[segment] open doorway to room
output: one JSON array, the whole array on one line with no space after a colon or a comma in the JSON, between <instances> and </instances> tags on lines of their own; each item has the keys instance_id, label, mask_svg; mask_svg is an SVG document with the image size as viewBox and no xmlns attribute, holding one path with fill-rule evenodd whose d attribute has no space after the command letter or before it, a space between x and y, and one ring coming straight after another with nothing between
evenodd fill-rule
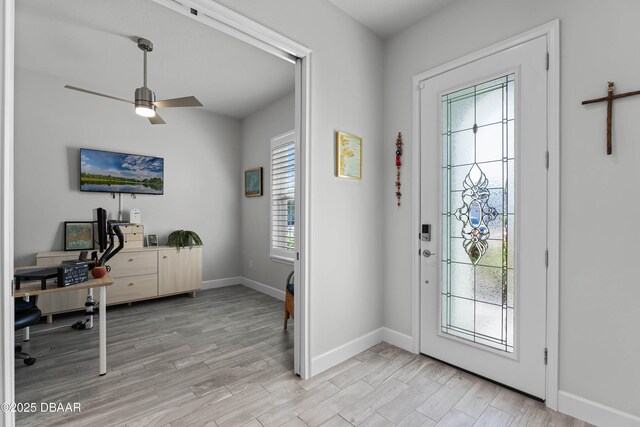
<instances>
[{"instance_id":1,"label":"open doorway to room","mask_svg":"<svg viewBox=\"0 0 640 427\"><path fill-rule=\"evenodd\" d=\"M152 1L130 2L65 0L54 5L42 0L26 0L16 5L15 122L15 265L49 267L77 258L80 239L67 222L92 222L93 208L105 208L111 219L124 222L125 248L108 262L114 284L107 287L106 300L98 301L100 317L108 318L105 375L103 368L99 331L85 322L85 289L38 296L35 302L47 320L29 328L30 340L21 347L37 361L32 365L15 363L15 401L39 402L44 398L82 404L82 413L60 413L60 422L78 420L115 421L102 404L108 400L127 421L127 401L141 422L152 422L167 407L195 400L201 403L248 390L251 382L300 373L304 378L304 328L286 321L285 295L298 294L304 256L304 142L306 129L304 99L305 65L291 54L278 56L203 24ZM158 100L194 96L203 107L159 109L155 118L142 118L120 100L134 100L134 88L153 87ZM173 230L194 230L204 245L192 247L193 240L180 249L166 246ZM18 422L35 422L44 415L52 423L51 413L18 414ZM162 179L162 191L146 193L148 179ZM161 178L144 175L153 173L145 165L161 162ZM140 36L153 43L153 50L140 51ZM68 89L65 85L115 97L119 100ZM131 185L146 187L126 192ZM16 331L16 343L25 335Z\"/></svg>"}]
</instances>

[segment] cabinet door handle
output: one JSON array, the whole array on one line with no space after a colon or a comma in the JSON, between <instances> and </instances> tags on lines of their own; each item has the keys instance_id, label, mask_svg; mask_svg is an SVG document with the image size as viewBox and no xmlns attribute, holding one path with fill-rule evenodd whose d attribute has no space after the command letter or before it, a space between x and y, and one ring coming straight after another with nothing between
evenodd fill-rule
<instances>
[{"instance_id":1,"label":"cabinet door handle","mask_svg":"<svg viewBox=\"0 0 640 427\"><path fill-rule=\"evenodd\" d=\"M133 282L131 284L130 282L128 286L132 286L136 283Z\"/></svg>"},{"instance_id":2,"label":"cabinet door handle","mask_svg":"<svg viewBox=\"0 0 640 427\"><path fill-rule=\"evenodd\" d=\"M165 254L165 256L163 256L163 259L167 259L168 258Z\"/></svg>"},{"instance_id":3,"label":"cabinet door handle","mask_svg":"<svg viewBox=\"0 0 640 427\"><path fill-rule=\"evenodd\" d=\"M132 258L128 260L130 261L128 262L132 262L135 260Z\"/></svg>"}]
</instances>

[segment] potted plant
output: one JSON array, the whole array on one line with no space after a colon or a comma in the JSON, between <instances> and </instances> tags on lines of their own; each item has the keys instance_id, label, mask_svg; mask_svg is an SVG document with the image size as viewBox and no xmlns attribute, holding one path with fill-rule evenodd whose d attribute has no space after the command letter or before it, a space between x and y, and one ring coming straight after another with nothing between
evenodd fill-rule
<instances>
[{"instance_id":1,"label":"potted plant","mask_svg":"<svg viewBox=\"0 0 640 427\"><path fill-rule=\"evenodd\" d=\"M171 233L168 237L167 244L178 249L189 246L190 248L194 246L202 246L202 241L196 232L188 230L178 230Z\"/></svg>"},{"instance_id":2,"label":"potted plant","mask_svg":"<svg viewBox=\"0 0 640 427\"><path fill-rule=\"evenodd\" d=\"M95 265L93 269L91 271L92 276L97 279L100 278L104 277L111 269L111 267L107 265L103 265L101 261L97 260Z\"/></svg>"}]
</instances>

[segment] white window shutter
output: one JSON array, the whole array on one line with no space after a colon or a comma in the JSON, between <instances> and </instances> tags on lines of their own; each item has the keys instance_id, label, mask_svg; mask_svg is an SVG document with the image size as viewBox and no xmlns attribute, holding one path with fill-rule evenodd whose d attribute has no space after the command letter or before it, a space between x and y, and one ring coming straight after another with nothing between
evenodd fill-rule
<instances>
[{"instance_id":1,"label":"white window shutter","mask_svg":"<svg viewBox=\"0 0 640 427\"><path fill-rule=\"evenodd\" d=\"M295 212L295 144L293 134L291 132L271 140L271 258L293 261L295 250L294 222Z\"/></svg>"}]
</instances>

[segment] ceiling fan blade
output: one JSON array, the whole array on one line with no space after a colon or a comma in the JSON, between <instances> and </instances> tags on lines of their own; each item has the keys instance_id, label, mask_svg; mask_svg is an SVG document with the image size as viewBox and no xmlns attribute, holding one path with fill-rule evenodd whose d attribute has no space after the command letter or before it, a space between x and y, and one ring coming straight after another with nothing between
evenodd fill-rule
<instances>
[{"instance_id":1,"label":"ceiling fan blade","mask_svg":"<svg viewBox=\"0 0 640 427\"><path fill-rule=\"evenodd\" d=\"M150 117L148 118L151 124L166 124L166 122L156 113L157 114L153 117Z\"/></svg>"},{"instance_id":2,"label":"ceiling fan blade","mask_svg":"<svg viewBox=\"0 0 640 427\"><path fill-rule=\"evenodd\" d=\"M131 104L135 104L134 102L126 99L115 97L110 95L104 94L89 90L83 89L81 88L68 85L64 85L65 88L74 90L86 93L116 100L124 102Z\"/></svg>"},{"instance_id":3,"label":"ceiling fan blade","mask_svg":"<svg viewBox=\"0 0 640 427\"><path fill-rule=\"evenodd\" d=\"M157 108L185 107L197 107L204 106L193 96L186 97L178 98L163 100L155 101L154 104Z\"/></svg>"}]
</instances>

